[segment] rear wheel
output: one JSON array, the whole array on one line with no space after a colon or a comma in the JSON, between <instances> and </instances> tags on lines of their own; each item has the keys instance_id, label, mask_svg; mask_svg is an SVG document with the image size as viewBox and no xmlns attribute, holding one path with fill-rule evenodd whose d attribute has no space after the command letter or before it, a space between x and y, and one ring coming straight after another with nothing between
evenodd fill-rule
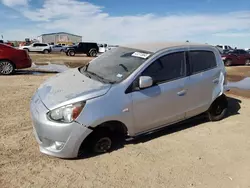
<instances>
[{"instance_id":1,"label":"rear wheel","mask_svg":"<svg viewBox=\"0 0 250 188\"><path fill-rule=\"evenodd\" d=\"M9 61L7 60L1 60L0 63L0 74L5 75L9 75L14 73L15 69L14 65Z\"/></svg>"},{"instance_id":2,"label":"rear wheel","mask_svg":"<svg viewBox=\"0 0 250 188\"><path fill-rule=\"evenodd\" d=\"M217 121L221 120L226 116L228 108L228 103L227 98L224 94L222 95L215 100L210 107L208 111L208 117L210 121Z\"/></svg>"},{"instance_id":3,"label":"rear wheel","mask_svg":"<svg viewBox=\"0 0 250 188\"><path fill-rule=\"evenodd\" d=\"M246 67L247 66L250 66L250 59L247 59L245 62Z\"/></svg>"},{"instance_id":4,"label":"rear wheel","mask_svg":"<svg viewBox=\"0 0 250 188\"><path fill-rule=\"evenodd\" d=\"M227 59L225 62L225 66L231 66L232 64L232 60L231 59Z\"/></svg>"},{"instance_id":5,"label":"rear wheel","mask_svg":"<svg viewBox=\"0 0 250 188\"><path fill-rule=\"evenodd\" d=\"M42 52L45 54L48 54L49 52L50 51L46 49Z\"/></svg>"},{"instance_id":6,"label":"rear wheel","mask_svg":"<svg viewBox=\"0 0 250 188\"><path fill-rule=\"evenodd\" d=\"M90 54L91 57L96 57L97 55L97 51L95 50L91 50L89 54Z\"/></svg>"}]
</instances>

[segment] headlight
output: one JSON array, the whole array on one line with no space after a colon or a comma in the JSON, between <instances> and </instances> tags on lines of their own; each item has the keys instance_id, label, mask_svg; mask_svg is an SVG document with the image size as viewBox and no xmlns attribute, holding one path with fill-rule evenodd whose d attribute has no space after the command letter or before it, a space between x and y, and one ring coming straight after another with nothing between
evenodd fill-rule
<instances>
[{"instance_id":1,"label":"headlight","mask_svg":"<svg viewBox=\"0 0 250 188\"><path fill-rule=\"evenodd\" d=\"M48 115L50 119L58 122L69 123L73 122L79 115L84 107L85 105L85 103L84 102L81 102L73 104L58 108L49 112Z\"/></svg>"}]
</instances>

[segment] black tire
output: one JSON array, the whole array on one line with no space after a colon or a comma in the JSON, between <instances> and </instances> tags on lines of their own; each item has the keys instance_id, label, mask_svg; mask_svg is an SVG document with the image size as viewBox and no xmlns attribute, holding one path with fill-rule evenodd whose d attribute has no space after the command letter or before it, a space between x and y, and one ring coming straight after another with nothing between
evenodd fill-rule
<instances>
[{"instance_id":1,"label":"black tire","mask_svg":"<svg viewBox=\"0 0 250 188\"><path fill-rule=\"evenodd\" d=\"M100 128L96 130L94 130L94 131L90 136L87 142L87 148L89 151L94 153L97 154L105 153L111 151L113 144L114 139L112 135L112 133L109 129L105 128Z\"/></svg>"},{"instance_id":2,"label":"black tire","mask_svg":"<svg viewBox=\"0 0 250 188\"><path fill-rule=\"evenodd\" d=\"M247 59L245 62L246 67L247 66L250 66L250 59Z\"/></svg>"},{"instance_id":3,"label":"black tire","mask_svg":"<svg viewBox=\"0 0 250 188\"><path fill-rule=\"evenodd\" d=\"M208 117L210 121L217 121L221 120L225 117L226 117L228 109L228 103L227 98L224 94L222 95L215 100L210 107L207 113L208 113Z\"/></svg>"},{"instance_id":4,"label":"black tire","mask_svg":"<svg viewBox=\"0 0 250 188\"><path fill-rule=\"evenodd\" d=\"M94 48L93 50L91 50L89 54L90 54L91 57L96 57L97 56L97 52Z\"/></svg>"},{"instance_id":5,"label":"black tire","mask_svg":"<svg viewBox=\"0 0 250 188\"><path fill-rule=\"evenodd\" d=\"M10 61L6 60L0 60L0 76L1 74L4 75L10 75L14 73L15 71L15 66Z\"/></svg>"},{"instance_id":6,"label":"black tire","mask_svg":"<svg viewBox=\"0 0 250 188\"><path fill-rule=\"evenodd\" d=\"M69 57L70 56L75 56L75 51L71 50L68 52Z\"/></svg>"},{"instance_id":7,"label":"black tire","mask_svg":"<svg viewBox=\"0 0 250 188\"><path fill-rule=\"evenodd\" d=\"M225 60L225 64L224 62L225 66L231 66L232 64L232 60L230 59Z\"/></svg>"},{"instance_id":8,"label":"black tire","mask_svg":"<svg viewBox=\"0 0 250 188\"><path fill-rule=\"evenodd\" d=\"M43 51L44 54L48 54L49 52L50 51L46 49L44 50Z\"/></svg>"},{"instance_id":9,"label":"black tire","mask_svg":"<svg viewBox=\"0 0 250 188\"><path fill-rule=\"evenodd\" d=\"M68 52L64 53L68 56L69 56L69 53Z\"/></svg>"}]
</instances>

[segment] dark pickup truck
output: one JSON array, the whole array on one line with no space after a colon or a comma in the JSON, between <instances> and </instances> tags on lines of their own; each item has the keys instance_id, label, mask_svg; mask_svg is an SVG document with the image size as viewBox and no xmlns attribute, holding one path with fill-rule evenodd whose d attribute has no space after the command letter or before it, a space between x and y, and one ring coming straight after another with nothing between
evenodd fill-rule
<instances>
[{"instance_id":1,"label":"dark pickup truck","mask_svg":"<svg viewBox=\"0 0 250 188\"><path fill-rule=\"evenodd\" d=\"M75 54L85 54L90 57L96 57L98 53L99 49L98 45L96 44L98 43L85 42L81 42L77 44L78 45L70 46L65 48L64 51L65 52L67 56L75 56Z\"/></svg>"}]
</instances>

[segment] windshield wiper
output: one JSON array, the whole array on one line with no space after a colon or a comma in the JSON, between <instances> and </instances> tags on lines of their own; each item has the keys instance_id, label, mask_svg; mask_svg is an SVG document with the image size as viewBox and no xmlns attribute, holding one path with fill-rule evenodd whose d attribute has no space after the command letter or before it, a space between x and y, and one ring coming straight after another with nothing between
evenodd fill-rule
<instances>
[{"instance_id":1,"label":"windshield wiper","mask_svg":"<svg viewBox=\"0 0 250 188\"><path fill-rule=\"evenodd\" d=\"M99 81L101 81L107 83L114 84L115 82L108 80L95 73L87 71L84 72L86 72L93 76L97 77Z\"/></svg>"},{"instance_id":2,"label":"windshield wiper","mask_svg":"<svg viewBox=\"0 0 250 188\"><path fill-rule=\"evenodd\" d=\"M128 72L128 68L123 64L119 64L119 66L123 67L126 72Z\"/></svg>"}]
</instances>

